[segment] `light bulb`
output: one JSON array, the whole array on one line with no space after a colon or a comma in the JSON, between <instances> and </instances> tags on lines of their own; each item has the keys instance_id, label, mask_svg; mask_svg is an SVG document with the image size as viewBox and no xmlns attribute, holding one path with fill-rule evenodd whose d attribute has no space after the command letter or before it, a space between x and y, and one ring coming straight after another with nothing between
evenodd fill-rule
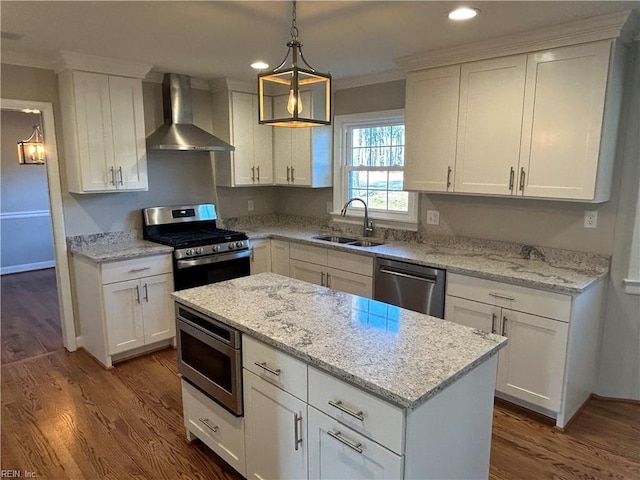
<instances>
[{"instance_id":1,"label":"light bulb","mask_svg":"<svg viewBox=\"0 0 640 480\"><path fill-rule=\"evenodd\" d=\"M36 152L36 147L33 145L29 145L28 152L29 150L29 155L33 156Z\"/></svg>"},{"instance_id":2,"label":"light bulb","mask_svg":"<svg viewBox=\"0 0 640 480\"><path fill-rule=\"evenodd\" d=\"M303 109L300 95L298 95L297 100L293 89L290 89L288 101L287 106L287 110L289 114L293 115L297 102L297 108L298 114L302 113Z\"/></svg>"}]
</instances>

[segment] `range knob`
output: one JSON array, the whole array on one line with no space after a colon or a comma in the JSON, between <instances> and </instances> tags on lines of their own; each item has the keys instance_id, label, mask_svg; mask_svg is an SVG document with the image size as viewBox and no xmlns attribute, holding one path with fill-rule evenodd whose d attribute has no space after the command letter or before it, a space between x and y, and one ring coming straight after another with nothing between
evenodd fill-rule
<instances>
[{"instance_id":1,"label":"range knob","mask_svg":"<svg viewBox=\"0 0 640 480\"><path fill-rule=\"evenodd\" d=\"M231 250L233 250L235 248L235 244L232 242L231 241L228 245L228 249Z\"/></svg>"},{"instance_id":2,"label":"range knob","mask_svg":"<svg viewBox=\"0 0 640 480\"><path fill-rule=\"evenodd\" d=\"M218 245L213 245L212 247L212 251L214 252L218 252L220 250L220 246Z\"/></svg>"},{"instance_id":3,"label":"range knob","mask_svg":"<svg viewBox=\"0 0 640 480\"><path fill-rule=\"evenodd\" d=\"M202 247L199 247L195 249L195 253L198 254L203 254L204 250Z\"/></svg>"},{"instance_id":4,"label":"range knob","mask_svg":"<svg viewBox=\"0 0 640 480\"><path fill-rule=\"evenodd\" d=\"M238 242L236 242L236 247L239 248L240 248L244 247L244 242L240 241Z\"/></svg>"},{"instance_id":5,"label":"range knob","mask_svg":"<svg viewBox=\"0 0 640 480\"><path fill-rule=\"evenodd\" d=\"M194 253L193 249L188 249L185 251L185 255L188 256L192 256Z\"/></svg>"}]
</instances>

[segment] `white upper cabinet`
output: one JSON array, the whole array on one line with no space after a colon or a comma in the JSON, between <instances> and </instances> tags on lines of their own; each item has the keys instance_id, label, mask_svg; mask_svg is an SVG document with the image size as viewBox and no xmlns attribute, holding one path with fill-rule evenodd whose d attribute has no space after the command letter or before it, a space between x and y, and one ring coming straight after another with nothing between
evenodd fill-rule
<instances>
[{"instance_id":1,"label":"white upper cabinet","mask_svg":"<svg viewBox=\"0 0 640 480\"><path fill-rule=\"evenodd\" d=\"M406 149L405 186L408 190L501 196L505 195L591 202L603 202L609 200L620 110L625 49L611 40L595 42L420 71L408 74L406 94Z\"/></svg>"},{"instance_id":2,"label":"white upper cabinet","mask_svg":"<svg viewBox=\"0 0 640 480\"><path fill-rule=\"evenodd\" d=\"M525 90L526 54L508 57L481 61L462 65L461 70L460 95L454 191L462 193L511 194L519 161L523 104Z\"/></svg>"},{"instance_id":3,"label":"white upper cabinet","mask_svg":"<svg viewBox=\"0 0 640 480\"><path fill-rule=\"evenodd\" d=\"M59 74L59 82L67 174L69 191L75 193L85 193L138 190L148 190L148 185L142 88L142 79L63 69Z\"/></svg>"},{"instance_id":4,"label":"white upper cabinet","mask_svg":"<svg viewBox=\"0 0 640 480\"><path fill-rule=\"evenodd\" d=\"M405 151L404 188L410 190L442 192L451 191L456 159L456 144L458 124L458 111L460 80L460 66L456 65L414 73L408 76L406 86L405 129Z\"/></svg>"},{"instance_id":5,"label":"white upper cabinet","mask_svg":"<svg viewBox=\"0 0 640 480\"><path fill-rule=\"evenodd\" d=\"M273 183L272 136L272 127L258 124L258 99L257 94L225 90L214 93L213 98L214 128L214 134L236 147L234 152L216 152L216 185L226 186L269 185Z\"/></svg>"},{"instance_id":6,"label":"white upper cabinet","mask_svg":"<svg viewBox=\"0 0 640 480\"><path fill-rule=\"evenodd\" d=\"M326 187L331 186L331 137L332 133L331 126L317 126L296 128L274 127L273 136L273 147L274 183L278 185L289 185L313 187ZM286 108L288 96L278 96L273 98L274 116L287 116ZM302 92L302 108L312 108L312 99L309 92Z\"/></svg>"},{"instance_id":7,"label":"white upper cabinet","mask_svg":"<svg viewBox=\"0 0 640 480\"><path fill-rule=\"evenodd\" d=\"M612 163L615 146L615 130L609 131L603 128L609 122L618 123L620 97L618 84L618 99L612 98L616 93L612 91L609 100L613 103L605 116L607 95L608 77L610 72L611 87L615 85L616 65L609 72L611 41L562 48L530 54L528 58L526 93L524 107L520 173L525 196L587 200L608 200L611 175L606 175L604 169ZM600 179L608 185L598 185ZM596 192L598 186L605 191ZM599 172L605 178L598 179Z\"/></svg>"}]
</instances>

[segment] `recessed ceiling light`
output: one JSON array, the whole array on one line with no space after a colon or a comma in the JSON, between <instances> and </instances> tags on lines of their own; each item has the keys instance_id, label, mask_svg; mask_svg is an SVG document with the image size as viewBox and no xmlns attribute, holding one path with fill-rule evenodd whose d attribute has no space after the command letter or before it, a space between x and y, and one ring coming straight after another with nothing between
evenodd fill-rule
<instances>
[{"instance_id":1,"label":"recessed ceiling light","mask_svg":"<svg viewBox=\"0 0 640 480\"><path fill-rule=\"evenodd\" d=\"M261 61L257 61L253 63L252 62L251 67L257 70L263 70L269 68L269 65L266 63Z\"/></svg>"},{"instance_id":2,"label":"recessed ceiling light","mask_svg":"<svg viewBox=\"0 0 640 480\"><path fill-rule=\"evenodd\" d=\"M448 18L452 20L467 20L473 18L480 12L479 9L467 7L461 7L451 11L448 15Z\"/></svg>"}]
</instances>

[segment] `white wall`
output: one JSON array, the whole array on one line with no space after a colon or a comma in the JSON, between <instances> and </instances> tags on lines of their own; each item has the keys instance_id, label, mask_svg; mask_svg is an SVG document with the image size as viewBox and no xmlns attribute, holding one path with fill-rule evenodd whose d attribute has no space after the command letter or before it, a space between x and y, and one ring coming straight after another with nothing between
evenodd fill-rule
<instances>
[{"instance_id":1,"label":"white wall","mask_svg":"<svg viewBox=\"0 0 640 480\"><path fill-rule=\"evenodd\" d=\"M40 115L2 109L0 125L1 134L0 191L0 239L0 274L13 273L54 266L53 239L49 207L46 167L42 165L19 165L17 158L17 142L29 137L35 124L42 125Z\"/></svg>"}]
</instances>

